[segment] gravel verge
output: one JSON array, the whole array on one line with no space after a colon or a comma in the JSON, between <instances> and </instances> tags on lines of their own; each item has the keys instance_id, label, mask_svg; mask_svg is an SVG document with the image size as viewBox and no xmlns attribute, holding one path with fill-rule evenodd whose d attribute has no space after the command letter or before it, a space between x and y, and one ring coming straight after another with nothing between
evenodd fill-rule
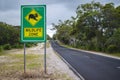
<instances>
[{"instance_id":1,"label":"gravel verge","mask_svg":"<svg viewBox=\"0 0 120 80\"><path fill-rule=\"evenodd\" d=\"M69 68L56 54L53 50L49 44L49 48L47 45L47 74L44 73L44 45L45 44L41 43L36 46L31 48L27 48L26 51L26 58L27 56L26 61L27 65L26 68L26 72L24 75L23 58L23 51L24 53L23 49L14 49L6 51L4 51L5 55L4 54L0 56L0 80L80 80Z\"/></svg>"}]
</instances>

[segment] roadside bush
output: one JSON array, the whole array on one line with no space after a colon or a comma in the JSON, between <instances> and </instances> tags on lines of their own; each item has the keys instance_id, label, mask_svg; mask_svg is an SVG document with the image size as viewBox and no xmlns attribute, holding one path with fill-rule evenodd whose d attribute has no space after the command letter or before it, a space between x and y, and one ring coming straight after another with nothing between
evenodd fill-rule
<instances>
[{"instance_id":1,"label":"roadside bush","mask_svg":"<svg viewBox=\"0 0 120 80\"><path fill-rule=\"evenodd\" d=\"M37 45L37 43L26 43L26 47L29 47L27 48L32 47Z\"/></svg>"},{"instance_id":2,"label":"roadside bush","mask_svg":"<svg viewBox=\"0 0 120 80\"><path fill-rule=\"evenodd\" d=\"M24 46L25 45L21 44L20 43L19 48L23 48Z\"/></svg>"},{"instance_id":3,"label":"roadside bush","mask_svg":"<svg viewBox=\"0 0 120 80\"><path fill-rule=\"evenodd\" d=\"M11 47L14 48L19 48L19 44L15 44Z\"/></svg>"},{"instance_id":4,"label":"roadside bush","mask_svg":"<svg viewBox=\"0 0 120 80\"><path fill-rule=\"evenodd\" d=\"M23 44L16 44L11 47L13 48L21 48L19 49L23 48Z\"/></svg>"},{"instance_id":5,"label":"roadside bush","mask_svg":"<svg viewBox=\"0 0 120 80\"><path fill-rule=\"evenodd\" d=\"M2 52L3 51L3 47L1 45L0 47L0 52Z\"/></svg>"},{"instance_id":6,"label":"roadside bush","mask_svg":"<svg viewBox=\"0 0 120 80\"><path fill-rule=\"evenodd\" d=\"M5 44L4 46L4 50L10 50L12 48L10 44Z\"/></svg>"},{"instance_id":7,"label":"roadside bush","mask_svg":"<svg viewBox=\"0 0 120 80\"><path fill-rule=\"evenodd\" d=\"M28 47L28 48L32 46L32 44L30 43L26 43L26 47Z\"/></svg>"},{"instance_id":8,"label":"roadside bush","mask_svg":"<svg viewBox=\"0 0 120 80\"><path fill-rule=\"evenodd\" d=\"M118 49L116 45L109 45L107 49L107 52L111 53L118 52Z\"/></svg>"},{"instance_id":9,"label":"roadside bush","mask_svg":"<svg viewBox=\"0 0 120 80\"><path fill-rule=\"evenodd\" d=\"M37 43L34 43L34 46L37 46Z\"/></svg>"}]
</instances>

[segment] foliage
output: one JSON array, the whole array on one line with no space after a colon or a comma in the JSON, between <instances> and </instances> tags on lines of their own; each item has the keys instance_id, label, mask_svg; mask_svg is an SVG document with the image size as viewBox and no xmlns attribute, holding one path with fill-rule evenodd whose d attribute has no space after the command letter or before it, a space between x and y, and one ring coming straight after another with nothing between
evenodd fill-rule
<instances>
[{"instance_id":1,"label":"foliage","mask_svg":"<svg viewBox=\"0 0 120 80\"><path fill-rule=\"evenodd\" d=\"M53 24L54 30L55 28L57 32L56 33L53 37L55 38L53 39L57 39L61 42L68 45L72 45L74 47L90 50L103 51L103 52L108 51L113 52L120 52L119 48L120 50L120 23L119 25L120 17L120 6L116 6L116 8L113 3L108 3L104 5L98 2L91 1L93 2L84 4L78 6L76 10L76 15L78 16L74 17L72 16L70 20L63 21L59 20L59 24Z\"/></svg>"},{"instance_id":2,"label":"foliage","mask_svg":"<svg viewBox=\"0 0 120 80\"><path fill-rule=\"evenodd\" d=\"M9 25L3 22L0 22L0 32L1 30L0 37L0 44L1 48L0 46L0 51L2 51L2 49L9 50L12 48L23 48L23 44L21 43L20 42L20 26L15 26ZM31 47L33 43L27 43L27 47Z\"/></svg>"},{"instance_id":3,"label":"foliage","mask_svg":"<svg viewBox=\"0 0 120 80\"><path fill-rule=\"evenodd\" d=\"M8 44L8 42L11 46L12 45L16 44L19 40L19 34L20 36L19 31L19 29L5 23L1 22L0 23L0 32L1 30L0 39L0 45Z\"/></svg>"},{"instance_id":4,"label":"foliage","mask_svg":"<svg viewBox=\"0 0 120 80\"><path fill-rule=\"evenodd\" d=\"M3 51L3 47L1 45L0 47L0 52L2 52Z\"/></svg>"},{"instance_id":5,"label":"foliage","mask_svg":"<svg viewBox=\"0 0 120 80\"><path fill-rule=\"evenodd\" d=\"M120 52L120 28L116 30L112 36L113 37L111 37L106 41L106 45L108 46L108 50L110 46L111 49L111 45L114 45L116 47L112 49L114 49L114 52ZM111 51L110 50L110 52L111 52ZM113 51L112 50L112 52L113 52Z\"/></svg>"},{"instance_id":6,"label":"foliage","mask_svg":"<svg viewBox=\"0 0 120 80\"><path fill-rule=\"evenodd\" d=\"M55 33L53 36L53 40L56 40L57 35Z\"/></svg>"},{"instance_id":7,"label":"foliage","mask_svg":"<svg viewBox=\"0 0 120 80\"><path fill-rule=\"evenodd\" d=\"M23 48L23 44L16 43L16 44L11 47L14 48L21 48L19 49Z\"/></svg>"},{"instance_id":8,"label":"foliage","mask_svg":"<svg viewBox=\"0 0 120 80\"><path fill-rule=\"evenodd\" d=\"M11 45L9 44L5 44L4 46L4 50L10 50L11 49Z\"/></svg>"},{"instance_id":9,"label":"foliage","mask_svg":"<svg viewBox=\"0 0 120 80\"><path fill-rule=\"evenodd\" d=\"M47 40L50 40L51 38L48 34L47 36Z\"/></svg>"},{"instance_id":10,"label":"foliage","mask_svg":"<svg viewBox=\"0 0 120 80\"><path fill-rule=\"evenodd\" d=\"M108 52L111 53L117 52L117 46L115 45L109 45L107 49Z\"/></svg>"},{"instance_id":11,"label":"foliage","mask_svg":"<svg viewBox=\"0 0 120 80\"><path fill-rule=\"evenodd\" d=\"M34 43L26 43L26 47L30 47L34 45Z\"/></svg>"}]
</instances>

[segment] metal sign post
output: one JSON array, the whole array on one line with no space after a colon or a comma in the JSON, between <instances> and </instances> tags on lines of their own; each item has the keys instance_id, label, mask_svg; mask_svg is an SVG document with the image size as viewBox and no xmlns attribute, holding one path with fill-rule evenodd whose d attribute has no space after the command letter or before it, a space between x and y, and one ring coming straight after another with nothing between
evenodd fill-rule
<instances>
[{"instance_id":1,"label":"metal sign post","mask_svg":"<svg viewBox=\"0 0 120 80\"><path fill-rule=\"evenodd\" d=\"M24 73L26 73L26 44L24 42Z\"/></svg>"},{"instance_id":2,"label":"metal sign post","mask_svg":"<svg viewBox=\"0 0 120 80\"><path fill-rule=\"evenodd\" d=\"M44 47L44 71L46 75L46 42L45 40Z\"/></svg>"}]
</instances>

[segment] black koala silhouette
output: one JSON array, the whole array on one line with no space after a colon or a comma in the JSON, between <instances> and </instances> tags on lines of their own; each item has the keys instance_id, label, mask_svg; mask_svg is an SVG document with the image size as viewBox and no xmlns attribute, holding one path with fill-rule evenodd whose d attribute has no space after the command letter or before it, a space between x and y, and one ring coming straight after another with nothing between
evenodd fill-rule
<instances>
[{"instance_id":1,"label":"black koala silhouette","mask_svg":"<svg viewBox=\"0 0 120 80\"><path fill-rule=\"evenodd\" d=\"M37 12L36 14L29 14L29 18L28 16L29 19L27 20L33 19L37 21L37 19L36 19L38 16Z\"/></svg>"}]
</instances>

